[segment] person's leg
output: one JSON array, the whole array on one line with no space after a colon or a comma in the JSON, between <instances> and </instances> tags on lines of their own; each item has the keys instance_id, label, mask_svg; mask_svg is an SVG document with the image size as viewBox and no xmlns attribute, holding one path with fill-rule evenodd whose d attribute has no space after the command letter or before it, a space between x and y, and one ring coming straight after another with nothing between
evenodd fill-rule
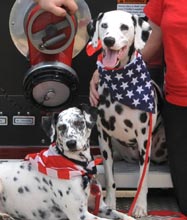
<instances>
[{"instance_id":1,"label":"person's leg","mask_svg":"<svg viewBox=\"0 0 187 220\"><path fill-rule=\"evenodd\" d=\"M183 214L187 215L187 107L181 107L170 104L166 102L164 105L164 111L163 113L166 132L166 141L168 150L169 162L170 170L173 182L176 195L179 205L180 208L183 213Z\"/></svg>"}]
</instances>

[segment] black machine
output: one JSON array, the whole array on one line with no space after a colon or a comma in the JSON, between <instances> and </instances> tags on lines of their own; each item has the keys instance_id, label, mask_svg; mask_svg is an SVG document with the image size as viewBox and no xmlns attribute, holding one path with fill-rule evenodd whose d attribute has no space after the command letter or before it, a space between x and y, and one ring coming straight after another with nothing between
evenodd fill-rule
<instances>
[{"instance_id":1,"label":"black machine","mask_svg":"<svg viewBox=\"0 0 187 220\"><path fill-rule=\"evenodd\" d=\"M40 147L49 145L49 140L41 127L41 122L47 118L52 112L62 110L68 107L76 105L83 102L88 102L89 82L95 67L96 56L91 58L87 56L84 47L88 37L83 33L85 35L83 41L76 42L78 37L79 28L86 24L91 17L96 17L99 12L116 9L116 0L103 0L99 2L92 0L85 1L81 0L77 1L81 6L81 11L77 12L76 19L67 17L63 22L64 28L67 29L67 37L64 41L64 35L59 32L56 37L47 38L44 43L36 40L38 36L43 34L42 29L37 29L37 22L40 22L40 15L46 16L44 12L38 9L36 5L30 0L16 1L12 0L2 1L2 13L0 21L1 27L1 42L0 46L1 50L0 73L0 132L1 136L0 141L0 158L14 158L23 153L29 151L38 145ZM57 61L59 61L60 57L58 49L67 50L66 46L72 44L67 40L74 37L75 33L75 46L68 51L70 58L65 58L65 63L59 65L53 65L56 57L58 56ZM55 28L50 26L48 29L51 34L61 21L57 19ZM52 73L55 73L58 80L54 80ZM37 50L39 55L33 58L31 54L36 54ZM27 40L29 49L25 46L25 40ZM50 53L54 54L55 58L51 59ZM68 28L73 32L71 37ZM37 48L36 44L41 45ZM73 58L71 61L71 52ZM45 38L45 34L41 38ZM41 59L37 57L41 55ZM63 43L58 43L63 40Z\"/></svg>"}]
</instances>

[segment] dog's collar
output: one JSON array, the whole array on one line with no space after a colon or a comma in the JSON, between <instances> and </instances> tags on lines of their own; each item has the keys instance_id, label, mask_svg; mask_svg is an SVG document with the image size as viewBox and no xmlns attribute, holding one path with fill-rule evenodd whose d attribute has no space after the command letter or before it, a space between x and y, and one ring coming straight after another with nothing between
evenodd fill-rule
<instances>
[{"instance_id":1,"label":"dog's collar","mask_svg":"<svg viewBox=\"0 0 187 220\"><path fill-rule=\"evenodd\" d=\"M49 148L38 153L28 154L25 158L25 160L29 160L34 169L44 174L54 178L65 179L71 179L71 178L79 176L92 175L96 173L96 165L100 164L103 160L100 158L96 158L96 159L89 162L86 167L81 166L77 164L69 159L61 155L56 153L54 144L51 144Z\"/></svg>"},{"instance_id":2,"label":"dog's collar","mask_svg":"<svg viewBox=\"0 0 187 220\"><path fill-rule=\"evenodd\" d=\"M122 68L118 69L109 70L105 68L100 60L97 61L98 69L100 77L100 85L103 86L109 90L113 100L117 100L117 101L130 107L134 109L138 109L143 111L155 113L154 89L150 75L147 69L146 65L143 60L141 54L137 53L137 56L128 64Z\"/></svg>"}]
</instances>

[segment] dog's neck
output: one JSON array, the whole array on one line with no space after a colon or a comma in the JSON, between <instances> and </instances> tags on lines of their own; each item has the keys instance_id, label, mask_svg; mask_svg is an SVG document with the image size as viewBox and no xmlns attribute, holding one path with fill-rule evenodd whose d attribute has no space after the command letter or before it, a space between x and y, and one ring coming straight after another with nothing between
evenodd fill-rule
<instances>
[{"instance_id":1,"label":"dog's neck","mask_svg":"<svg viewBox=\"0 0 187 220\"><path fill-rule=\"evenodd\" d=\"M70 152L72 151L64 151L62 146L57 142L55 148L56 152L60 155L63 156L79 165L85 166L85 165L89 163L92 159L90 151L90 148L89 147L87 148L83 151L78 152L74 151Z\"/></svg>"}]
</instances>

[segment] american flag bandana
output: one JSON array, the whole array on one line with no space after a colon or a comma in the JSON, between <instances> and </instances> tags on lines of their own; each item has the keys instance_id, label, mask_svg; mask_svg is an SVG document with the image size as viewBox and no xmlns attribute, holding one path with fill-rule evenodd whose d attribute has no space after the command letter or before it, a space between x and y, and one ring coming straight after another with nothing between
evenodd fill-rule
<instances>
[{"instance_id":1,"label":"american flag bandana","mask_svg":"<svg viewBox=\"0 0 187 220\"><path fill-rule=\"evenodd\" d=\"M28 154L24 159L30 161L31 164L34 169L44 174L54 178L65 179L70 179L74 177L87 175L91 175L95 174L95 166L103 162L101 158L97 158L87 164L87 167L83 168L85 167L76 164L67 158L62 156L62 155L57 154L54 148L55 148L55 144L51 144L48 150L42 150L42 151L38 153Z\"/></svg>"},{"instance_id":2,"label":"american flag bandana","mask_svg":"<svg viewBox=\"0 0 187 220\"><path fill-rule=\"evenodd\" d=\"M117 69L105 69L101 61L99 59L97 62L98 69L100 77L100 85L104 85L105 88L109 89L111 95L113 100L115 100L132 108L142 110L148 112L155 113L154 91L154 87L149 73L146 67L146 65L142 58L141 54L137 53L137 55L134 60L133 60L123 68Z\"/></svg>"}]
</instances>

